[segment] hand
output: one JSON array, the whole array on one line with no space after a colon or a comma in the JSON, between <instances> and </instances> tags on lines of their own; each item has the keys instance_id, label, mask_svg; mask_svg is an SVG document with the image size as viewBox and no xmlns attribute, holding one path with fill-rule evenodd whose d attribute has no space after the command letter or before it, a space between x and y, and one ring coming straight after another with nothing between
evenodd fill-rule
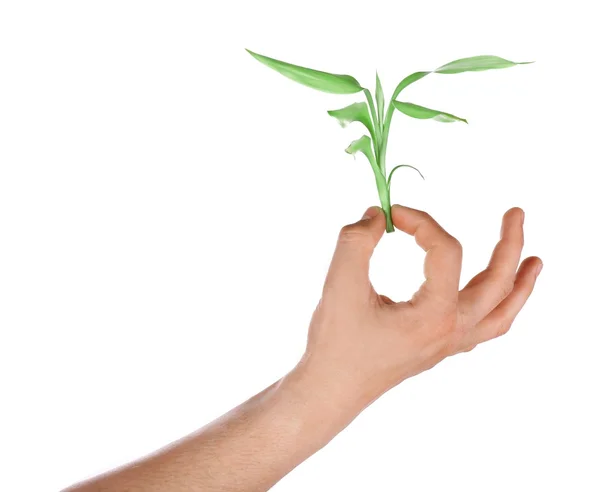
<instances>
[{"instance_id":1,"label":"hand","mask_svg":"<svg viewBox=\"0 0 600 492\"><path fill-rule=\"evenodd\" d=\"M462 246L430 216L424 212L394 204L391 218L398 229L414 236L418 245L426 251L424 270L426 280L410 301L395 303L386 296L377 294L370 282L368 272L370 258L385 229L385 218L381 209L374 207L367 210L363 219L342 229L325 283L321 300L312 318L306 351L298 369L309 374L327 387L323 394L341 393L362 408L402 381L432 367L448 356L473 349L476 345L506 333L531 293L543 264L538 257L529 257L519 265L523 242L524 211L516 207L507 211L502 222L501 238L493 252L488 267L472 279L463 289L459 290L462 255Z\"/></svg>"}]
</instances>

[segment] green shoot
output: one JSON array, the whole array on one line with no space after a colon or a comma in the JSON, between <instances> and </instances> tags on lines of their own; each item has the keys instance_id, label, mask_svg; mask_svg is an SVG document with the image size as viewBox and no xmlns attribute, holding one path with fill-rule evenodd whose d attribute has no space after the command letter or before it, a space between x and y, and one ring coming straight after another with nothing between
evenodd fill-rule
<instances>
[{"instance_id":1,"label":"green shoot","mask_svg":"<svg viewBox=\"0 0 600 492\"><path fill-rule=\"evenodd\" d=\"M391 217L391 202L390 193L392 176L398 168L407 167L415 170L423 177L420 171L411 165L402 164L395 167L386 175L386 157L389 133L394 110L416 119L430 119L446 123L461 122L467 123L467 120L445 112L432 109L408 102L398 101L397 97L406 87L432 73L445 74L454 74L512 67L533 62L523 62L517 63L495 56L478 56L455 60L432 71L415 72L402 80L397 86L390 100L386 112L384 95L378 73L376 77L375 102L369 90L361 86L353 76L333 74L294 65L248 51L257 60L287 77L299 83L320 91L336 94L351 94L363 91L367 102L358 102L341 109L328 111L329 115L337 119L342 126L356 121L364 125L370 136L365 135L351 143L346 152L353 155L361 153L366 157L373 171L381 205L386 217L386 232L393 232L394 228Z\"/></svg>"}]
</instances>

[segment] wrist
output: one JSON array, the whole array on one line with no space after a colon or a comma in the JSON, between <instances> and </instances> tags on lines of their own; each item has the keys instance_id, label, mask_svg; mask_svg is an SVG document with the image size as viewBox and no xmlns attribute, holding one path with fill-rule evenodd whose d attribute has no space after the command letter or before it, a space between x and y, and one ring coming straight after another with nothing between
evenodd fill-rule
<instances>
[{"instance_id":1,"label":"wrist","mask_svg":"<svg viewBox=\"0 0 600 492\"><path fill-rule=\"evenodd\" d=\"M280 382L277 390L284 398L295 402L316 429L321 429L324 433L339 432L351 422L371 401L361 390L362 386L356 378L348 377L348 374L337 374L335 370L326 369L307 357L303 358Z\"/></svg>"}]
</instances>

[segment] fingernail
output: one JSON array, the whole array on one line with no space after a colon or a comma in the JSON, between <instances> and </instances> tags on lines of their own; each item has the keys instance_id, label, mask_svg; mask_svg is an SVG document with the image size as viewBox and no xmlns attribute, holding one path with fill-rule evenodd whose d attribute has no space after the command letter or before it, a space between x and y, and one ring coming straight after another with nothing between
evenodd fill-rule
<instances>
[{"instance_id":1,"label":"fingernail","mask_svg":"<svg viewBox=\"0 0 600 492\"><path fill-rule=\"evenodd\" d=\"M525 217L525 213L523 210L522 212L522 226L524 223Z\"/></svg>"},{"instance_id":2,"label":"fingernail","mask_svg":"<svg viewBox=\"0 0 600 492\"><path fill-rule=\"evenodd\" d=\"M373 206L367 209L364 214L362 218L362 220L366 220L371 219L378 215L381 209L378 207Z\"/></svg>"},{"instance_id":3,"label":"fingernail","mask_svg":"<svg viewBox=\"0 0 600 492\"><path fill-rule=\"evenodd\" d=\"M540 274L543 268L543 264L541 261L538 265L535 273L536 277Z\"/></svg>"}]
</instances>

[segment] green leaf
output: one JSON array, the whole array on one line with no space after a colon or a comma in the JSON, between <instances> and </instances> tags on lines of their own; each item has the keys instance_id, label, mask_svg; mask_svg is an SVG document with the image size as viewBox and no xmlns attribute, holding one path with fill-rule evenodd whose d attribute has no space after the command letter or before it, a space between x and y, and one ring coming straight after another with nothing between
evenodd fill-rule
<instances>
[{"instance_id":1,"label":"green leaf","mask_svg":"<svg viewBox=\"0 0 600 492\"><path fill-rule=\"evenodd\" d=\"M420 176L421 176L423 180L425 179L423 175L416 167L406 164L402 164L393 168L388 177L387 184L389 189L391 184L391 180L392 176L397 169L404 167L410 168L418 172Z\"/></svg>"},{"instance_id":2,"label":"green leaf","mask_svg":"<svg viewBox=\"0 0 600 492\"><path fill-rule=\"evenodd\" d=\"M444 65L435 70L434 73L447 74L453 74L465 72L507 68L522 64L528 64L534 62L513 62L496 56L486 55L472 57L459 59L458 59Z\"/></svg>"},{"instance_id":3,"label":"green leaf","mask_svg":"<svg viewBox=\"0 0 600 492\"><path fill-rule=\"evenodd\" d=\"M371 138L365 135L358 139L353 141L344 151L349 154L354 155L358 152L362 153L366 156L370 163L373 169L379 171L379 168L377 167L372 148L371 142Z\"/></svg>"},{"instance_id":4,"label":"green leaf","mask_svg":"<svg viewBox=\"0 0 600 492\"><path fill-rule=\"evenodd\" d=\"M383 90L381 84L378 74L376 72L376 86L375 97L377 105L377 112L380 125L382 124L384 116L384 105L385 103Z\"/></svg>"},{"instance_id":5,"label":"green leaf","mask_svg":"<svg viewBox=\"0 0 600 492\"><path fill-rule=\"evenodd\" d=\"M365 126L370 133L373 139L375 138L374 128L373 125L367 104L364 102L358 102L341 109L328 111L328 114L338 120L342 127L344 127L348 124L354 122L360 122Z\"/></svg>"},{"instance_id":6,"label":"green leaf","mask_svg":"<svg viewBox=\"0 0 600 492\"><path fill-rule=\"evenodd\" d=\"M461 118L451 114L436 110L431 109L411 103L397 101L393 101L394 107L405 114L414 118L421 119L433 119L442 122L452 122L461 121L465 123L468 123L466 119Z\"/></svg>"},{"instance_id":7,"label":"green leaf","mask_svg":"<svg viewBox=\"0 0 600 492\"><path fill-rule=\"evenodd\" d=\"M397 97L400 92L413 83L421 79L430 73L453 74L471 71L481 71L493 69L509 68L517 65L533 63L534 62L513 62L496 56L488 55L482 55L466 58L458 59L444 65L433 71L416 72L408 76L400 82L395 91L393 98Z\"/></svg>"},{"instance_id":8,"label":"green leaf","mask_svg":"<svg viewBox=\"0 0 600 492\"><path fill-rule=\"evenodd\" d=\"M341 75L328 73L294 65L255 53L249 50L245 50L251 55L260 62L273 69L285 76L299 83L324 92L338 94L350 94L359 92L363 89L354 77L347 75Z\"/></svg>"},{"instance_id":9,"label":"green leaf","mask_svg":"<svg viewBox=\"0 0 600 492\"><path fill-rule=\"evenodd\" d=\"M416 72L404 78L398 85L394 93L393 100L400 92L413 83L421 79L432 72L427 71L425 72Z\"/></svg>"}]
</instances>

